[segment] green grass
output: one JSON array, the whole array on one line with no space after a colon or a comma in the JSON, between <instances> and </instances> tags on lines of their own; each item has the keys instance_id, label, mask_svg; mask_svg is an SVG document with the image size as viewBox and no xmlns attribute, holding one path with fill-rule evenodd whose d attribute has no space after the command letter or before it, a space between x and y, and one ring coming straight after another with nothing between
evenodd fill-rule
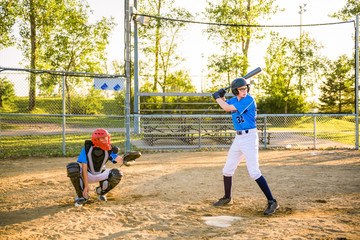
<instances>
[{"instance_id":1,"label":"green grass","mask_svg":"<svg viewBox=\"0 0 360 240\"><path fill-rule=\"evenodd\" d=\"M328 116L317 116L316 121L316 137L320 139L324 139L347 144L355 145L355 133L354 135L356 125L355 122L355 118L351 116L336 117ZM314 125L314 121L312 116L306 116L299 118L297 116L295 121L289 117L288 122L288 127L283 127L285 119L284 118L282 123L276 123L276 122L266 129L268 130L292 132L301 132L301 134L306 136L313 137Z\"/></svg>"},{"instance_id":2,"label":"green grass","mask_svg":"<svg viewBox=\"0 0 360 240\"><path fill-rule=\"evenodd\" d=\"M348 133L334 133L330 135L325 133L317 133L316 136L318 138L325 139L342 143L353 145L355 146L355 135L351 133L347 134Z\"/></svg>"},{"instance_id":3,"label":"green grass","mask_svg":"<svg viewBox=\"0 0 360 240\"><path fill-rule=\"evenodd\" d=\"M323 131L342 132L355 131L355 121L354 117L350 116L342 117L342 119L336 119L335 117L327 116L321 116L317 117L316 124L316 131L322 132ZM282 122L278 121L270 121L271 125L267 127L267 130L288 131L294 131L292 132L301 131L313 131L314 127L313 116L309 116L299 118L298 116L296 120L291 119L290 118L286 124L283 118ZM271 117L274 118L276 117Z\"/></svg>"},{"instance_id":4,"label":"green grass","mask_svg":"<svg viewBox=\"0 0 360 240\"><path fill-rule=\"evenodd\" d=\"M56 124L62 127L62 123L63 121L62 117L42 116L24 116L2 115L1 118L1 129L5 130L14 129L28 129L33 127L32 124ZM66 117L65 122L67 127L94 128L102 127L99 125L104 125L108 128L125 128L124 117L103 117L99 116L95 117L96 116L80 117L73 116L71 117Z\"/></svg>"},{"instance_id":5,"label":"green grass","mask_svg":"<svg viewBox=\"0 0 360 240\"><path fill-rule=\"evenodd\" d=\"M63 156L63 142L62 135L57 134L55 135L29 135L6 137L1 137L1 158L7 158L36 157L58 157ZM86 133L87 134L66 134L66 139L65 143L66 149L66 156L75 156L79 154L84 145L85 140L89 139L90 134ZM110 135L112 136L112 145L118 146L122 150L124 149L125 133L114 133Z\"/></svg>"},{"instance_id":6,"label":"green grass","mask_svg":"<svg viewBox=\"0 0 360 240\"><path fill-rule=\"evenodd\" d=\"M36 135L32 136L28 135L7 137L2 135L1 139L1 158L17 157L40 156L63 156L62 134L55 134L53 135ZM348 144L355 144L355 120L354 116L316 116L316 124L317 138L325 139ZM62 117L42 116L18 116L1 115L1 130L22 130L31 129L35 127L41 127L45 124L61 129L63 121ZM268 116L267 121L268 125L267 130L293 132L298 132L303 135L313 137L314 124L314 120L313 116L304 116L300 117L296 116L282 117ZM66 128L125 128L125 117L106 117L89 115L85 117L76 116L66 117ZM74 156L78 155L84 145L84 141L90 137L90 133L82 134L66 134L66 156ZM60 114L62 110L61 98L37 98L37 105L38 109L31 113ZM231 129L232 129L230 117L218 118L203 117L201 120L202 130L212 130L215 126L222 127L220 124L229 123ZM179 123L183 119L168 117L170 118L142 118L142 123L148 122L151 126L160 124L169 125L171 124L172 128L177 128ZM11 108L7 107L0 110L3 112L26 113L27 104L28 98L18 98ZM114 99L107 99L102 101L104 107L100 115L117 115L115 110L119 105ZM124 145L124 140L125 133L111 133L113 142L120 147ZM184 124L193 129L199 129L199 118L186 119ZM135 139L134 135L131 140Z\"/></svg>"}]
</instances>

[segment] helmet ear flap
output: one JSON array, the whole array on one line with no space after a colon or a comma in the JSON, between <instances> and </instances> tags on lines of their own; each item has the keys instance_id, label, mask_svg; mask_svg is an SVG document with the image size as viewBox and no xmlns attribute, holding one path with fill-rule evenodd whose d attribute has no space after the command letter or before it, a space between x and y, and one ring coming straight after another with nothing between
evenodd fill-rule
<instances>
[{"instance_id":1,"label":"helmet ear flap","mask_svg":"<svg viewBox=\"0 0 360 240\"><path fill-rule=\"evenodd\" d=\"M231 90L234 95L236 96L240 93L239 92L236 88L232 88Z\"/></svg>"}]
</instances>

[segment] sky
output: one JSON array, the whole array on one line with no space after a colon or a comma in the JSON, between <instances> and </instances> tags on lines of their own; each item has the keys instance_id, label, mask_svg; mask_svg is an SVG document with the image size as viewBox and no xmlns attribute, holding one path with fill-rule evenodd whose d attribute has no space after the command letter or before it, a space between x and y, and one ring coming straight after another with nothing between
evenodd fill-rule
<instances>
[{"instance_id":1,"label":"sky","mask_svg":"<svg viewBox=\"0 0 360 240\"><path fill-rule=\"evenodd\" d=\"M300 21L299 6L306 4L305 11L302 15L302 24L313 24L320 23L339 22L340 20L328 17L328 15L338 11L345 6L347 0L277 0L276 4L285 11L279 12L268 21L259 23L263 25L299 25ZM198 89L205 88L206 82L205 78L206 72L206 59L218 48L203 35L201 30L206 27L205 25L189 24L188 30L183 33L184 38L180 52L186 60L184 66L190 70L190 74ZM303 27L302 30L307 31L319 42L323 44L322 54L333 60L343 54L351 55L353 51L354 41L352 36L354 35L354 25L350 23L348 24L333 25L330 27ZM114 16L119 24L114 34L109 47L109 59L122 59L124 55L123 50L123 1L111 0L89 0L89 3L93 10L96 16ZM259 42L252 42L249 53L250 69L264 66L264 56L269 43L269 37ZM186 8L193 13L199 13L204 11L207 5L206 0L176 0L175 5ZM279 31L281 36L292 38L298 38L300 34L300 28L271 28L264 31Z\"/></svg>"},{"instance_id":2,"label":"sky","mask_svg":"<svg viewBox=\"0 0 360 240\"><path fill-rule=\"evenodd\" d=\"M306 4L305 11L302 15L302 24L309 24L335 22L341 21L327 16L337 11L345 6L347 0L277 0L275 3L285 10L276 14L271 20L259 23L263 25L300 25L299 5ZM204 78L206 71L206 58L216 51L217 47L210 42L202 33L203 25L190 24L188 29L183 35L184 39L180 49L181 53L185 59L184 66L188 68L196 86L199 88L206 84ZM353 51L354 42L353 38L354 32L354 24L350 23L323 27L303 27L302 29L309 32L315 39L323 44L322 54L334 60L339 56L343 54L351 55ZM124 13L124 1L114 0L87 0L94 13L89 20L95 21L105 16L109 17L113 16L117 25L114 29L111 36L109 45L107 49L109 61L115 60L123 62L124 56L124 37L123 33ZM264 56L270 40L266 38L260 42L251 42L249 54L250 69L264 66ZM0 51L0 65L8 67L22 67L19 63L22 58L21 53L14 48L11 48ZM176 0L175 5L183 7L194 13L204 11L206 6L206 0ZM300 33L299 28L274 28L270 30L279 31L281 36L285 36L291 38L298 38Z\"/></svg>"}]
</instances>

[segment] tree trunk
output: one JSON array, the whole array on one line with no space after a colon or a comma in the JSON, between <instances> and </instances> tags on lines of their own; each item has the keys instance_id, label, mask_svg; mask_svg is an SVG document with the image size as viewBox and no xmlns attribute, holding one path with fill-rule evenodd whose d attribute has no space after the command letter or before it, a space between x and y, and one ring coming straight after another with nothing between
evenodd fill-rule
<instances>
[{"instance_id":1,"label":"tree trunk","mask_svg":"<svg viewBox=\"0 0 360 240\"><path fill-rule=\"evenodd\" d=\"M31 52L30 69L36 69L36 29L35 14L35 10L34 1L30 0L30 30ZM32 111L36 106L36 76L34 73L30 73L29 94L29 111Z\"/></svg>"},{"instance_id":2,"label":"tree trunk","mask_svg":"<svg viewBox=\"0 0 360 240\"><path fill-rule=\"evenodd\" d=\"M73 114L71 110L72 107L71 106L72 104L71 103L70 88L67 81L67 77L65 77L65 85L66 97L67 101L66 103L68 107L68 114Z\"/></svg>"}]
</instances>

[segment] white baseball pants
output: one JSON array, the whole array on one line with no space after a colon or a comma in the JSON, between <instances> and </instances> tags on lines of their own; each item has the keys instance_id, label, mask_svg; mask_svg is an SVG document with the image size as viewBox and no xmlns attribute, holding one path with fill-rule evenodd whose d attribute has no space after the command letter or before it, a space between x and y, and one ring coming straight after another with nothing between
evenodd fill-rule
<instances>
[{"instance_id":1,"label":"white baseball pants","mask_svg":"<svg viewBox=\"0 0 360 240\"><path fill-rule=\"evenodd\" d=\"M99 174L95 175L94 175L89 172L88 173L88 183L93 183L103 181L107 179L108 179L109 175L110 169L106 169L105 171ZM81 174L82 172L82 167L81 169ZM82 174L81 175L82 177Z\"/></svg>"},{"instance_id":2,"label":"white baseball pants","mask_svg":"<svg viewBox=\"0 0 360 240\"><path fill-rule=\"evenodd\" d=\"M234 175L235 171L242 160L245 157L247 167L250 177L255 180L262 176L261 172L259 168L258 147L258 134L256 128L252 129L249 129L248 132L242 131L243 135L236 135L228 153L227 158L225 165L223 169L223 175L227 177L231 177Z\"/></svg>"}]
</instances>

